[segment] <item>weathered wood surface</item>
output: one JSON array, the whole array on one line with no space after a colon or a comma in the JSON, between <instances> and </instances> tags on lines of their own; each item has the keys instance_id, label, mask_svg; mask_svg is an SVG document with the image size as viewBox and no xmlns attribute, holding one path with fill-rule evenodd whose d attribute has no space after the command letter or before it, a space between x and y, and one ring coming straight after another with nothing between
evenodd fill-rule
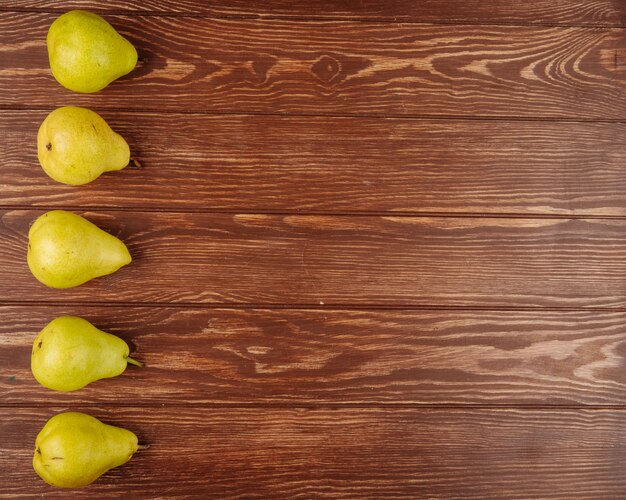
<instances>
[{"instance_id":1,"label":"weathered wood surface","mask_svg":"<svg viewBox=\"0 0 626 500\"><path fill-rule=\"evenodd\" d=\"M131 461L80 492L53 491L37 478L31 467L34 437L48 418L67 407L51 406L47 408L16 408L0 420L0 466L2 470L0 494L7 498L110 498L131 495L135 498L301 498L322 497L345 498L535 498L568 499L622 498L626 493L626 477L622 472L626 453L626 422L622 411L495 409L347 409L299 408L289 409L202 407L166 407L149 411L132 407L70 408L87 411L106 422L127 427L152 447L138 453Z\"/></svg>"},{"instance_id":2,"label":"weathered wood surface","mask_svg":"<svg viewBox=\"0 0 626 500\"><path fill-rule=\"evenodd\" d=\"M626 403L626 375L621 364L626 345L626 312L470 311L386 311L267 309L212 309L62 306L0 306L0 406L61 404L154 406L193 403L254 404L372 404L487 405L614 405ZM77 392L63 394L40 387L30 372L30 354L34 337L52 318L64 314L82 315L101 328L120 336L132 346L135 357L145 363L144 368L129 367L122 376L93 384Z\"/></svg>"},{"instance_id":3,"label":"weathered wood surface","mask_svg":"<svg viewBox=\"0 0 626 500\"><path fill-rule=\"evenodd\" d=\"M0 1L0 486L1 498L498 498L625 498L625 463L626 223L626 2L622 0L477 0L179 1ZM81 410L134 431L152 447L89 488L76 492L53 490L38 479L30 466L35 435L50 415L63 410ZM31 276L25 262L28 226L44 209L71 208L126 241L135 261L117 273L72 290L48 290ZM110 174L83 188L67 188L47 179L35 161L36 128L51 109L66 104L84 105L101 113L127 139L146 168ZM69 395L38 387L28 368L32 339L49 320L61 314L79 314L128 341L146 366ZM95 95L76 95L60 87L51 77L45 47L46 30L58 13L78 7L98 10L137 46L142 61L134 72Z\"/></svg>"},{"instance_id":4,"label":"weathered wood surface","mask_svg":"<svg viewBox=\"0 0 626 500\"><path fill-rule=\"evenodd\" d=\"M64 186L48 178L38 164L35 142L37 131L48 111L5 111L0 114L0 132L5 139L0 150L1 206L24 206L150 208L186 210L341 212L469 213L626 216L626 124L474 120L423 120L317 117L129 113L108 110L101 115L129 141L134 155L144 164L143 170L127 170L104 176L82 188Z\"/></svg>"},{"instance_id":5,"label":"weathered wood surface","mask_svg":"<svg viewBox=\"0 0 626 500\"><path fill-rule=\"evenodd\" d=\"M63 290L50 289L33 279L25 262L28 227L41 211L17 210L1 212L0 237L0 296L11 301L97 302L132 303L329 305L530 307L625 307L626 243L626 220L570 220L566 219L373 217L135 212L114 212L80 213L127 243L134 263L107 277L101 278L76 288Z\"/></svg>"},{"instance_id":6,"label":"weathered wood surface","mask_svg":"<svg viewBox=\"0 0 626 500\"><path fill-rule=\"evenodd\" d=\"M55 14L0 12L0 42L4 69L0 74L0 108L28 108L71 104L121 109L198 112L236 112L364 115L525 117L529 118L626 119L626 29L502 26L454 26L353 22L318 22L209 19L201 17L109 16L109 20L139 48L142 66L95 96L71 93L53 81L43 40Z\"/></svg>"},{"instance_id":7,"label":"weathered wood surface","mask_svg":"<svg viewBox=\"0 0 626 500\"><path fill-rule=\"evenodd\" d=\"M508 0L438 0L421 1L409 0L325 0L313 2L309 0L266 0L262 2L252 2L245 0L216 1L180 0L116 0L104 2L93 0L76 0L60 2L53 0L8 0L0 5L0 9L64 12L71 9L86 9L104 14L116 13L140 13L262 18L328 19L353 19L413 22L496 24L508 23L601 26L625 26L626 4L620 0L538 0L519 2Z\"/></svg>"}]
</instances>

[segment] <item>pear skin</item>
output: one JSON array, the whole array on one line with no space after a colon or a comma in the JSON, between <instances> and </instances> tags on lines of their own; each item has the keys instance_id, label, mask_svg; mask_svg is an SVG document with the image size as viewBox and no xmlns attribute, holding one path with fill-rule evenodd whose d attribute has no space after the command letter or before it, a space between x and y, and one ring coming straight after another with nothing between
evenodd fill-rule
<instances>
[{"instance_id":1,"label":"pear skin","mask_svg":"<svg viewBox=\"0 0 626 500\"><path fill-rule=\"evenodd\" d=\"M33 468L44 481L53 486L64 488L78 488L90 484L107 471L126 463L138 449L138 440L135 434L125 429L105 424L87 414L75 412L67 412L58 414L49 419L36 438L33 460Z\"/></svg>"},{"instance_id":2,"label":"pear skin","mask_svg":"<svg viewBox=\"0 0 626 500\"><path fill-rule=\"evenodd\" d=\"M58 182L70 185L84 185L96 179L104 172L120 170L126 167L130 161L130 151L127 142L110 128L106 121L96 113L88 109L74 106L65 106L52 111L42 123L39 129L37 138L38 160L47 175Z\"/></svg>"},{"instance_id":3,"label":"pear skin","mask_svg":"<svg viewBox=\"0 0 626 500\"><path fill-rule=\"evenodd\" d=\"M27 257L28 265L33 275L42 283L53 288L68 288L77 286L97 277L107 275L130 263L132 259L127 248L122 241L102 230L92 223L73 213L61 210L55 210L43 214L30 227Z\"/></svg>"},{"instance_id":4,"label":"pear skin","mask_svg":"<svg viewBox=\"0 0 626 500\"><path fill-rule=\"evenodd\" d=\"M39 334L34 341L31 357L31 370L36 380L43 386L61 392L75 391L97 380L114 377L123 373L129 363L140 366L141 364L129 357L129 346L120 338L100 330L83 318L72 316L62 316L51 321Z\"/></svg>"},{"instance_id":5,"label":"pear skin","mask_svg":"<svg viewBox=\"0 0 626 500\"><path fill-rule=\"evenodd\" d=\"M133 45L123 37L106 21L98 15L83 10L73 10L62 15L55 20L50 27L47 36L47 44L50 67L56 80L67 89L82 93L90 93L99 91L118 78L132 71L137 63L138 55Z\"/></svg>"}]
</instances>

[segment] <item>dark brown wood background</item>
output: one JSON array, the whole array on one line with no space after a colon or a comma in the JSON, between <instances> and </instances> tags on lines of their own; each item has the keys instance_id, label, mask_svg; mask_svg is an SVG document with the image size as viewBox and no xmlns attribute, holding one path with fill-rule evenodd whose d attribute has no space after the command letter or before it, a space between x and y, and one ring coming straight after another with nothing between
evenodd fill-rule
<instances>
[{"instance_id":1,"label":"dark brown wood background","mask_svg":"<svg viewBox=\"0 0 626 500\"><path fill-rule=\"evenodd\" d=\"M0 9L0 498L41 498L623 498L626 491L626 0L363 0L267 0L263 2L179 0L94 1L3 0ZM47 487L33 472L31 462L35 434L50 416L63 410L86 411L106 422L128 427L152 446L86 489L71 493ZM69 291L48 290L30 275L25 260L28 227L39 214L56 207L77 211L127 242L135 261L117 273ZM30 348L35 335L50 319L62 314L78 314L128 341L145 366L68 395L40 388L30 373ZM127 169L77 189L56 184L37 166L36 130L50 109L67 104L84 105L100 113L129 143L144 169ZM45 45L46 31L55 17L74 7L99 12L138 47L140 67L95 96L66 92L50 75Z\"/></svg>"}]
</instances>

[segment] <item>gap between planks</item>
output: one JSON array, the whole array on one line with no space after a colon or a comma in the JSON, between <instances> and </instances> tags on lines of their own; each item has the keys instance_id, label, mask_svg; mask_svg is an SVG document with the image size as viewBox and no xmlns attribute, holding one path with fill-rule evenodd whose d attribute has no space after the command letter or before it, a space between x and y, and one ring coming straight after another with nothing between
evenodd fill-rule
<instances>
[{"instance_id":1,"label":"gap between planks","mask_svg":"<svg viewBox=\"0 0 626 500\"><path fill-rule=\"evenodd\" d=\"M160 207L116 207L94 206L52 205L0 205L0 210L5 211L13 210L38 212L56 210L91 212L101 211L126 213L131 212L216 215L239 215L252 216L256 215L313 217L369 217L392 218L466 218L531 220L535 219L558 220L626 220L626 215L566 214L520 213L484 213L462 212L423 212L369 211L347 212L343 211L257 210L252 211L244 209L217 209L177 208L173 209Z\"/></svg>"},{"instance_id":2,"label":"gap between planks","mask_svg":"<svg viewBox=\"0 0 626 500\"><path fill-rule=\"evenodd\" d=\"M0 300L0 307L17 307L24 306L28 307L39 306L46 307L64 305L75 307L118 307L192 309L231 310L282 310L305 311L389 311L408 312L415 311L428 312L445 311L516 312L604 312L612 313L626 312L626 307L614 307L580 306L576 307L560 306L472 306L436 305L398 304L394 305L366 304L343 304L339 303L311 304L229 303L163 302L135 302L123 301L119 302L111 301L104 302L92 301L50 301Z\"/></svg>"},{"instance_id":3,"label":"gap between planks","mask_svg":"<svg viewBox=\"0 0 626 500\"><path fill-rule=\"evenodd\" d=\"M96 402L87 402L81 401L75 405L71 400L64 404L59 402L34 404L32 402L26 403L0 403L0 408L38 409L51 407L58 408L76 406L94 408L108 407L121 408L162 408L225 409L265 409L270 410L277 409L300 410L339 410L358 409L367 410L371 409L380 410L411 410L415 411L448 410L470 411L474 410L497 411L522 410L546 412L563 411L626 411L626 405L598 405L570 404L558 405L540 404L536 405L528 404L459 404L407 403L313 403L223 403L194 401L181 404L138 402Z\"/></svg>"},{"instance_id":4,"label":"gap between planks","mask_svg":"<svg viewBox=\"0 0 626 500\"><path fill-rule=\"evenodd\" d=\"M531 118L524 116L503 116L481 115L416 114L404 115L389 113L316 113L294 112L235 111L203 110L166 109L160 110L126 107L121 108L111 107L106 109L106 113L138 113L152 115L182 115L247 117L248 116L273 117L287 118L291 117L298 118L326 118L349 119L369 119L419 121L425 120L434 121L488 121L520 123L582 123L615 124L626 124L626 119L620 118L576 118L556 116L552 117L542 116ZM40 106L0 105L0 111L50 111L56 107Z\"/></svg>"}]
</instances>

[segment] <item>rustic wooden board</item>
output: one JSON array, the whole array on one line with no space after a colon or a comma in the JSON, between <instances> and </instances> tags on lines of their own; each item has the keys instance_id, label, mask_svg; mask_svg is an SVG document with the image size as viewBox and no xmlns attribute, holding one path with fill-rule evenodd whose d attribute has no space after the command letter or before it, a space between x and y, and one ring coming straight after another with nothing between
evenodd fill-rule
<instances>
[{"instance_id":1,"label":"rustic wooden board","mask_svg":"<svg viewBox=\"0 0 626 500\"><path fill-rule=\"evenodd\" d=\"M625 307L626 299L623 277L626 273L626 221L599 219L585 220L482 218L367 217L137 212L100 212L83 215L128 243L134 263L112 275L69 290L47 289L32 277L25 262L28 227L42 211L18 210L0 212L0 261L4 267L0 275L0 296L12 301L99 302L131 303L336 305L341 304L364 305L444 306Z\"/></svg>"},{"instance_id":2,"label":"rustic wooden board","mask_svg":"<svg viewBox=\"0 0 626 500\"><path fill-rule=\"evenodd\" d=\"M9 9L48 10L63 12L77 7L103 13L118 12L133 13L182 14L195 15L263 18L356 19L421 22L494 24L503 23L515 23L600 26L625 26L626 6L621 0L537 0L522 2L515 2L508 0L433 0L425 1L403 0L324 0L313 2L309 0L266 0L262 2L250 2L246 0L214 1L182 0L113 0L105 3L93 0L77 0L60 2L51 0L10 0Z\"/></svg>"},{"instance_id":3,"label":"rustic wooden board","mask_svg":"<svg viewBox=\"0 0 626 500\"><path fill-rule=\"evenodd\" d=\"M101 177L97 182L79 188L64 186L49 179L38 165L34 137L48 111L6 111L0 114L0 135L6 139L0 151L1 205L10 206L120 207L198 210L339 212L486 213L505 214L626 215L626 123L527 122L482 120L421 120L324 117L232 116L114 112L105 110L103 117L129 141L134 154L144 165L144 170L127 170Z\"/></svg>"},{"instance_id":4,"label":"rustic wooden board","mask_svg":"<svg viewBox=\"0 0 626 500\"><path fill-rule=\"evenodd\" d=\"M626 29L614 29L505 26L449 26L354 22L318 22L211 19L199 17L109 16L109 20L138 47L143 66L95 96L74 94L62 88L52 78L43 41L55 14L0 12L0 40L4 67L11 68L0 73L0 107L47 107L72 103L108 108L163 111L189 111L419 116L423 115L598 119L626 119Z\"/></svg>"},{"instance_id":5,"label":"rustic wooden board","mask_svg":"<svg viewBox=\"0 0 626 500\"><path fill-rule=\"evenodd\" d=\"M497 498L626 498L625 459L626 219L626 2L619 0L469 0L175 1L12 0L0 4L0 374L0 498ZM82 410L137 432L152 447L90 488L77 492L53 490L38 479L30 466L35 435L50 415L63 410ZM30 275L25 262L28 225L45 209L64 207L77 211L127 242L135 262L114 275L68 291L48 290ZM48 111L65 104L84 105L98 111L127 138L145 169L123 171L81 188L66 188L46 178L35 160L35 130ZM60 314L77 314L126 339L146 366L69 395L40 388L28 370L32 339L47 321ZM65 91L51 78L45 47L46 30L58 13L78 7L98 10L138 47L142 61L134 72L94 96Z\"/></svg>"},{"instance_id":6,"label":"rustic wooden board","mask_svg":"<svg viewBox=\"0 0 626 500\"><path fill-rule=\"evenodd\" d=\"M151 448L139 453L128 463L79 493L80 498L126 497L143 498L300 498L322 497L345 498L559 498L620 498L626 494L626 477L622 472L626 453L626 421L621 410L503 410L356 409L179 408L175 406L148 411L136 408L84 408L72 405L71 410L85 410L108 423L124 426L136 432ZM68 491L53 490L37 478L30 465L35 435L50 416L69 407L17 408L0 420L0 468L0 496L68 498Z\"/></svg>"},{"instance_id":7,"label":"rustic wooden board","mask_svg":"<svg viewBox=\"0 0 626 500\"><path fill-rule=\"evenodd\" d=\"M626 403L626 375L621 365L626 339L626 312L472 311L408 311L195 309L179 308L95 307L62 305L58 306L0 306L0 405L93 404L147 406L194 403L263 404L407 404L436 404L613 405ZM47 322L61 314L81 315L100 327L125 339L145 366L139 370L131 366L122 376L93 384L75 393L63 394L40 387L30 373L30 353L34 338Z\"/></svg>"}]
</instances>

